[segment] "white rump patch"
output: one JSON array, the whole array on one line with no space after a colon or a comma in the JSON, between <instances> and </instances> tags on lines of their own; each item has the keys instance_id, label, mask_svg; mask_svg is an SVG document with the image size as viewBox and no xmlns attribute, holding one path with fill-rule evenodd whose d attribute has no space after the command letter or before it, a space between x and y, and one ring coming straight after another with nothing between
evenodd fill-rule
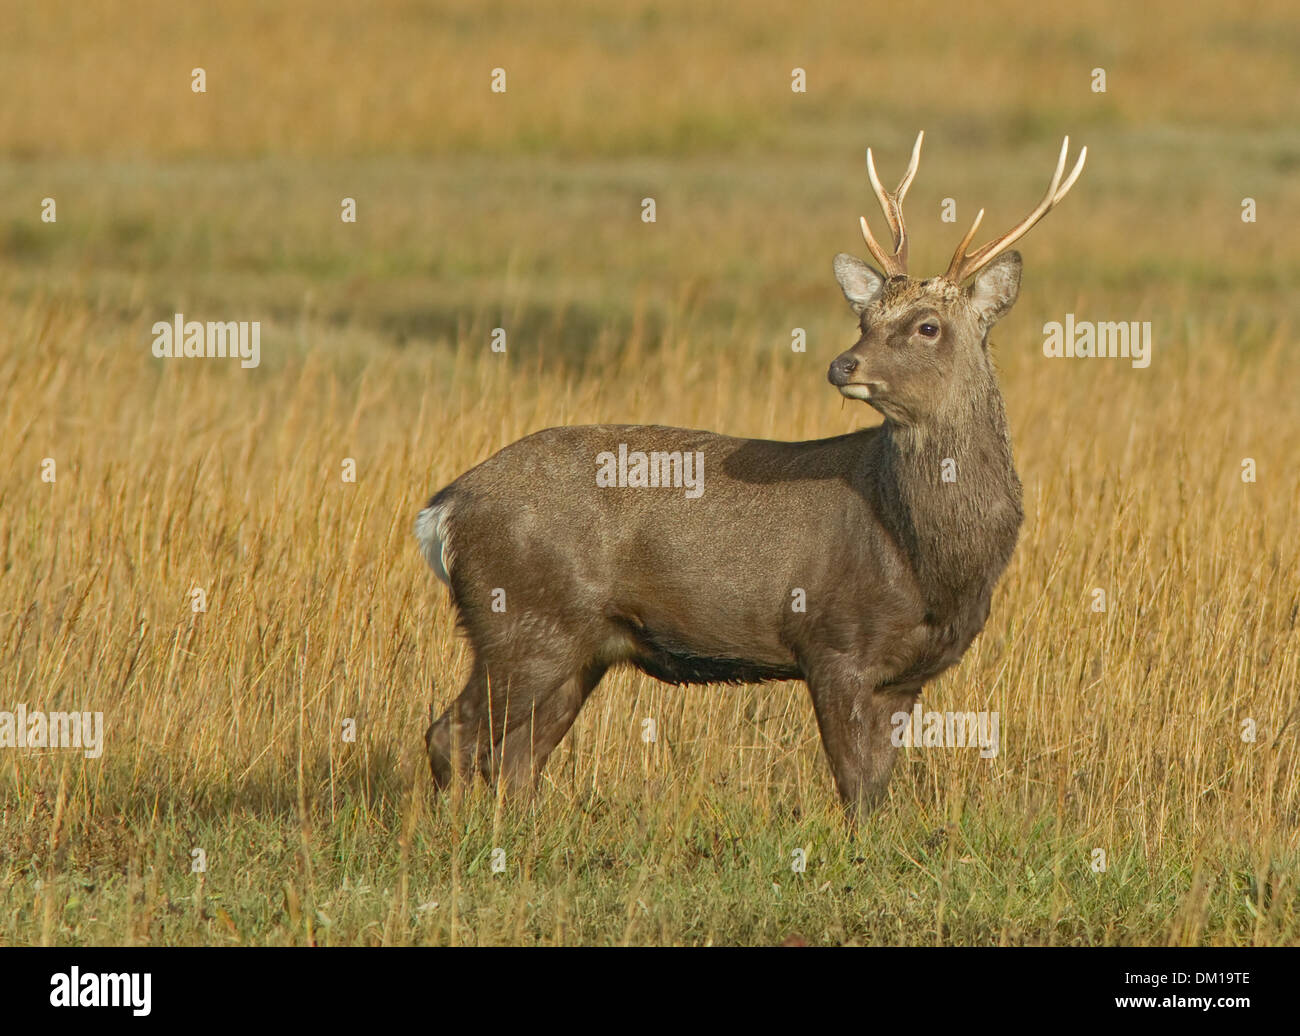
<instances>
[{"instance_id":1,"label":"white rump patch","mask_svg":"<svg viewBox=\"0 0 1300 1036\"><path fill-rule=\"evenodd\" d=\"M416 521L414 531L422 552L427 562L441 581L450 586L449 569L452 558L447 523L449 515L449 508L447 504L427 507L420 511Z\"/></svg>"}]
</instances>

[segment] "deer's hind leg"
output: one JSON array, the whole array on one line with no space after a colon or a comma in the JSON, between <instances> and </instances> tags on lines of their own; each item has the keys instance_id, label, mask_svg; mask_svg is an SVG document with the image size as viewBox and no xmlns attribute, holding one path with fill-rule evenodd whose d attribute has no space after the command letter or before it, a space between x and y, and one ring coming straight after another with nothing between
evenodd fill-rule
<instances>
[{"instance_id":1,"label":"deer's hind leg","mask_svg":"<svg viewBox=\"0 0 1300 1036\"><path fill-rule=\"evenodd\" d=\"M444 789L454 776L464 780L476 771L491 783L500 779L511 792L531 789L548 758L575 721L585 701L602 677L607 666L593 661L578 666L554 657L536 657L526 660L509 660L500 664L488 664L477 659L467 685L448 710L429 729L425 738L435 785Z\"/></svg>"},{"instance_id":2,"label":"deer's hind leg","mask_svg":"<svg viewBox=\"0 0 1300 1036\"><path fill-rule=\"evenodd\" d=\"M447 789L454 778L463 781L471 777L478 767L478 759L491 744L485 726L488 684L486 667L475 657L470 676L463 690L437 720L433 721L426 732L425 741L434 784L440 790Z\"/></svg>"},{"instance_id":3,"label":"deer's hind leg","mask_svg":"<svg viewBox=\"0 0 1300 1036\"><path fill-rule=\"evenodd\" d=\"M494 744L497 775L511 792L528 791L535 785L550 755L570 729L586 700L604 675L605 665L593 662L539 694L510 694L507 701L503 735Z\"/></svg>"}]
</instances>

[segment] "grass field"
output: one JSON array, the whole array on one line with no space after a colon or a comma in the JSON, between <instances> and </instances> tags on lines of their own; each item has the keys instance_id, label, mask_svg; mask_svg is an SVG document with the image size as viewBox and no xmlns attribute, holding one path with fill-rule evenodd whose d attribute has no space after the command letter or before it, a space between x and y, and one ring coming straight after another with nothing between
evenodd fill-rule
<instances>
[{"instance_id":1,"label":"grass field","mask_svg":"<svg viewBox=\"0 0 1300 1036\"><path fill-rule=\"evenodd\" d=\"M1065 15L1003 3L913 8L903 17L756 0L738 13L682 2L615 11L598 3L285 6L130 4L112 15L61 1L23 7L4 0L0 71L0 709L103 711L104 754L0 747L0 944L1300 944L1300 479L1300 379L1292 352L1300 316L1300 134L1294 123L1300 22L1288 5L1098 4ZM925 690L926 708L1000 712L1001 753L910 750L895 770L888 803L855 831L842 817L802 684L674 689L627 670L609 675L551 762L531 805L504 804L482 785L446 800L431 793L422 732L463 683L467 658L446 594L420 558L410 528L428 494L518 436L558 423L653 421L784 440L837 435L877 419L826 385L826 364L853 341L854 323L829 270L836 251L863 253L857 215L877 221L861 158L870 143L888 181L900 174L918 128L927 147L908 204L913 270L939 273L977 207L991 236L1039 199L1064 133L1090 149L1087 169L1068 200L1024 240L1025 288L993 338L1025 495L1026 525L985 629L961 664ZM195 320L261 320L261 365L153 358L151 324L178 311ZM1042 324L1065 317L1152 322L1153 362L1044 358ZM807 69L808 93L790 92L793 67ZM357 199L357 223L339 220L341 198ZM507 93L488 89L493 67L507 69ZM509 331L504 356L488 347L495 326ZM190 91L192 67L206 68L207 93ZM641 222L642 198L656 199L657 223Z\"/></svg>"}]
</instances>

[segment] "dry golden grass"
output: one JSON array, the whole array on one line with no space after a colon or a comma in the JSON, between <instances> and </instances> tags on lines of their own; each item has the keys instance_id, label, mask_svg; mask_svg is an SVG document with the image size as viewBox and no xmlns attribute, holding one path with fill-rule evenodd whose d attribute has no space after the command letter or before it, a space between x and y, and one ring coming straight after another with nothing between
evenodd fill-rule
<instances>
[{"instance_id":1,"label":"dry golden grass","mask_svg":"<svg viewBox=\"0 0 1300 1036\"><path fill-rule=\"evenodd\" d=\"M0 162L0 441L0 706L104 711L105 755L0 750L0 943L778 942L1271 944L1300 942L1299 611L1295 324L1297 137L1278 122L1296 81L1281 7L1232 17L1213 9L1093 8L1066 27L986 5L955 29L951 12L922 12L885 40L866 17L809 13L788 32L774 3L732 22L688 8L626 20L580 4L510 16L467 4L423 26L414 6L313 17L246 4L213 16L161 4L118 24L51 4L22 9L0 64L0 133L16 160ZM1089 168L1070 200L1025 242L1025 293L994 337L1026 499L1026 525L985 631L959 666L926 690L928 707L1000 711L1001 755L915 750L896 769L889 805L854 833L841 820L805 690L797 685L672 689L626 670L609 676L555 756L533 805L431 797L421 744L432 692L439 710L459 688L467 660L448 603L409 534L428 493L513 439L549 424L652 421L789 440L842 433L871 419L824 384L826 363L850 340L851 322L827 269L834 250L856 250L863 144L877 142L890 177L918 124L931 131L914 195L917 267L939 266L959 230L934 218L945 195L1007 223L1040 192L1062 131L1091 146ZM151 358L148 325L178 309L201 319L263 319L262 367ZM1040 327L1065 314L1154 322L1153 366L1043 358ZM511 109L493 105L484 69L509 66ZM801 109L786 85L794 63L820 82ZM195 118L188 68L207 63L211 88ZM1112 92L1099 101L1085 89L1093 64L1111 67ZM341 194L361 199L356 228L337 223ZM487 351L487 330L510 326L506 358ZM59 224L39 224L38 198L59 198ZM644 194L660 198L660 224L636 219ZM1239 222L1244 195L1260 197L1260 223ZM808 354L788 350L791 327L808 328ZM641 743L642 718L657 718L659 743ZM1017 61L992 60L1010 30ZM794 848L808 849L808 872L790 873ZM190 612L194 586L207 591L207 613ZM1241 482L1242 458L1256 459L1258 482Z\"/></svg>"},{"instance_id":2,"label":"dry golden grass","mask_svg":"<svg viewBox=\"0 0 1300 1036\"><path fill-rule=\"evenodd\" d=\"M239 834L266 825L293 845L301 795L317 883L300 889L304 900L373 875L395 849L343 853L356 828L395 842L402 809L424 850L399 865L421 875L423 901L452 901L447 840L482 838L464 865L503 844L516 868L569 875L555 857L564 848L582 859L636 842L638 864L690 902L727 874L678 857L701 838L740 839L744 877L778 872L793 846L815 843L808 884L822 886L852 857L801 687L672 689L626 671L607 680L556 757L535 810L509 819L479 800L472 828L446 804L430 803L420 747L431 680L443 705L465 670L445 595L422 565L408 531L423 493L504 443L546 424L608 418L736 427L764 436L837 434L862 416L837 405L809 359L709 363L709 376L663 392L636 349L610 359L602 380L517 372L472 341L449 354L320 340L273 373L142 362L140 340L53 305L6 314L6 441L16 448L0 511L6 701L105 712L108 751L94 764L64 753L5 754L6 834L13 880L35 859L57 906L52 936L114 940L124 933L83 920L58 876L91 872L99 883L149 852L173 901L190 888L190 842L210 853L209 893L308 885L290 851L274 864ZM1161 357L1158 376L1096 361L1074 369L1030 354L1004 365L1027 501L1027 528L986 630L965 661L926 695L934 707L1000 711L1004 752L992 762L961 752L918 752L896 773L892 804L860 836L888 857L951 825L947 852L884 883L937 897L939 916L895 933L833 902L815 937L934 940L942 919L960 942L989 937L1051 941L1059 926L1089 941L1271 941L1296 938L1296 828L1300 813L1295 735L1297 539L1287 534L1297 499L1279 483L1300 442L1282 416L1292 395L1279 338L1248 365L1227 353ZM385 926L383 938L451 938L453 920L434 911ZM1029 835L1046 840L1050 906L1011 884L1041 866ZM745 938L715 918L707 931L632 929L633 939ZM7 939L34 938L40 906L13 895ZM961 921L946 898L951 868L978 870ZM1160 903L1138 924L1115 906L1134 882ZM662 372L690 370L696 343L671 342L655 362ZM512 940L517 932L496 917L462 924L484 941ZM596 941L624 934L605 917L578 930ZM649 750L637 736L643 716L657 718L662 740ZM512 913L538 892L528 883L499 895ZM173 938L221 938L224 929L193 921ZM982 917L980 897L1030 902ZM1111 870L1091 876L1088 852L1106 848ZM288 938L263 929L232 922L242 939ZM1240 482L1241 457L1257 459L1260 483ZM208 613L190 613L191 587L207 589ZM55 485L39 482L42 457L59 461ZM358 743L340 741L343 718L358 719ZM341 481L342 458L358 459L358 483ZM1109 594L1106 614L1089 610L1096 586ZM1239 739L1244 717L1259 724L1256 744ZM718 413L718 384L738 386Z\"/></svg>"}]
</instances>

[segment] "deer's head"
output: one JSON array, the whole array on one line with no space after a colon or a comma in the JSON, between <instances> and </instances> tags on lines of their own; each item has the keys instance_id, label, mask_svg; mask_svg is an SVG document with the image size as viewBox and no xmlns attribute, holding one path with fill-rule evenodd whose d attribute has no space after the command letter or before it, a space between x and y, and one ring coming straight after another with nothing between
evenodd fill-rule
<instances>
[{"instance_id":1,"label":"deer's head","mask_svg":"<svg viewBox=\"0 0 1300 1036\"><path fill-rule=\"evenodd\" d=\"M1022 266L1019 252L1007 250L1066 195L1080 174L1087 154L1084 147L1070 175L1061 182L1069 147L1066 137L1049 189L1039 206L1011 231L972 252L966 251L984 215L981 209L942 276L917 281L907 275L908 242L901 203L917 169L923 134L918 135L907 171L895 192L887 192L878 180L870 148L867 153L868 174L893 234L893 252L886 252L874 239L864 216L860 222L865 241L881 270L843 252L834 258L835 276L860 322L860 340L832 362L827 376L845 397L867 401L888 420L905 425L925 425L967 398L970 387L993 377L988 350L988 331L1013 306L1018 294Z\"/></svg>"}]
</instances>

